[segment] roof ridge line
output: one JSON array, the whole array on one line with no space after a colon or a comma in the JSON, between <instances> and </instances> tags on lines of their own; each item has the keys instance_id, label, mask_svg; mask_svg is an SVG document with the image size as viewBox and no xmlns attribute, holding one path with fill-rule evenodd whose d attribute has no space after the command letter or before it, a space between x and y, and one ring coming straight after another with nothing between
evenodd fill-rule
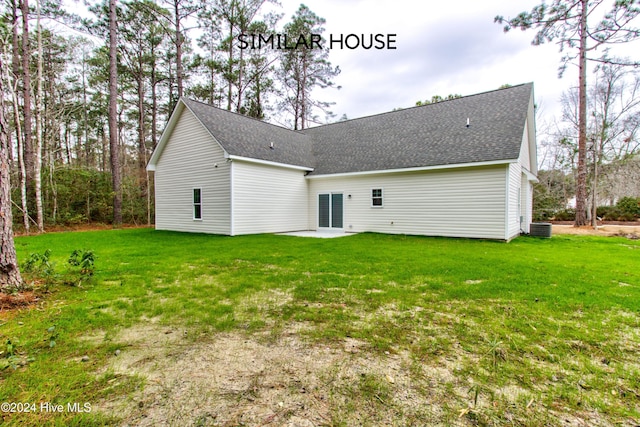
<instances>
[{"instance_id":1,"label":"roof ridge line","mask_svg":"<svg viewBox=\"0 0 640 427\"><path fill-rule=\"evenodd\" d=\"M308 131L325 127L335 125L337 125L358 120L370 118L383 115L396 113L413 109L417 109L447 102L453 101L457 101L475 96L483 95L494 92L501 91L532 84L534 82L528 82L507 87L499 88L473 94L461 96L460 98L449 99L429 104L412 106L395 110L372 114L342 121L324 124L299 131L297 131L306 135L305 131Z\"/></svg>"},{"instance_id":2,"label":"roof ridge line","mask_svg":"<svg viewBox=\"0 0 640 427\"><path fill-rule=\"evenodd\" d=\"M276 127L277 128L306 136L308 136L299 130L290 129L286 127L276 124L239 113L212 105L205 102L200 101L183 96L180 100L192 102L203 105L203 106L215 109L225 113L229 113L240 117L256 121L256 122Z\"/></svg>"}]
</instances>

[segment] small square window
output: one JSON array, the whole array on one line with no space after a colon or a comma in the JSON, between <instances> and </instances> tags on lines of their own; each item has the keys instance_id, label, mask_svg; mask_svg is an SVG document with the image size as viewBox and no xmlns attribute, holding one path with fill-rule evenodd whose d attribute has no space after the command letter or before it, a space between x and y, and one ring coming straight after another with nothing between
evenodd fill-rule
<instances>
[{"instance_id":1,"label":"small square window","mask_svg":"<svg viewBox=\"0 0 640 427\"><path fill-rule=\"evenodd\" d=\"M381 189L372 189L372 207L382 207L383 205L383 190Z\"/></svg>"},{"instance_id":2,"label":"small square window","mask_svg":"<svg viewBox=\"0 0 640 427\"><path fill-rule=\"evenodd\" d=\"M201 189L199 188L194 188L193 191L193 219L196 220L201 220L202 218L202 206Z\"/></svg>"}]
</instances>

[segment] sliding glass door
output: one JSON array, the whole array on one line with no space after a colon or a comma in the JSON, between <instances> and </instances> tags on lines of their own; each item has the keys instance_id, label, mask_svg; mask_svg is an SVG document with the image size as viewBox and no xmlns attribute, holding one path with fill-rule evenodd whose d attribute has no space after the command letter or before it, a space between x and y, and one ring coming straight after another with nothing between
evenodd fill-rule
<instances>
[{"instance_id":1,"label":"sliding glass door","mask_svg":"<svg viewBox=\"0 0 640 427\"><path fill-rule=\"evenodd\" d=\"M321 228L343 228L343 193L325 193L318 195L318 226Z\"/></svg>"}]
</instances>

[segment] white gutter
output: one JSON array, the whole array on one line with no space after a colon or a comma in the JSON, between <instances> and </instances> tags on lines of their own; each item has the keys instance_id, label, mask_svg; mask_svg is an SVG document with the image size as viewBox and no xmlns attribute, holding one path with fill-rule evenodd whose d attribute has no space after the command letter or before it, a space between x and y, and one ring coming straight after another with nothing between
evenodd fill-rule
<instances>
[{"instance_id":1,"label":"white gutter","mask_svg":"<svg viewBox=\"0 0 640 427\"><path fill-rule=\"evenodd\" d=\"M357 176L362 175L387 174L390 173L411 172L422 171L448 169L470 167L477 167L508 164L518 162L517 158L510 160L504 160L468 163L464 163L444 165L439 165L419 167L392 169L340 173L332 174L310 175L306 176L307 179L313 179L335 177Z\"/></svg>"}]
</instances>

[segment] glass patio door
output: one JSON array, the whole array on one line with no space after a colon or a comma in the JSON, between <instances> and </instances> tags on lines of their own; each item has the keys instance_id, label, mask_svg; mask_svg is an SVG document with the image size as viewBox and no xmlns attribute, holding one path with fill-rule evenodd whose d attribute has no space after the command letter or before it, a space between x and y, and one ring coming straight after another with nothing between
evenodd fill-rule
<instances>
[{"instance_id":1,"label":"glass patio door","mask_svg":"<svg viewBox=\"0 0 640 427\"><path fill-rule=\"evenodd\" d=\"M321 228L343 228L343 193L325 193L323 194L319 194L318 205L318 226Z\"/></svg>"}]
</instances>

